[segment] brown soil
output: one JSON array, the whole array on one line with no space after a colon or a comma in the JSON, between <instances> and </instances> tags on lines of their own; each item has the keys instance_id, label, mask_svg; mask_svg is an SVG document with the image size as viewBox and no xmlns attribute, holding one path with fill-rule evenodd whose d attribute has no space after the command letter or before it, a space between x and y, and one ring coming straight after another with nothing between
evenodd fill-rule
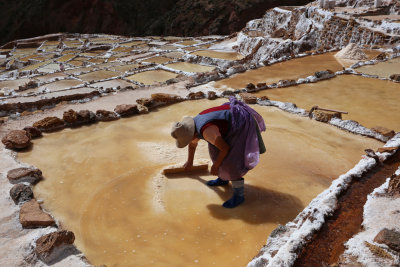
<instances>
[{"instance_id":1,"label":"brown soil","mask_svg":"<svg viewBox=\"0 0 400 267\"><path fill-rule=\"evenodd\" d=\"M390 177L400 165L400 153L399 151L383 164L378 166L358 180L354 181L350 187L339 199L338 209L331 217L327 218L326 222L318 233L315 234L312 239L313 241L303 248L301 254L293 266L328 266L337 262L339 257L344 251L344 243L354 235L360 231L363 217L363 209L368 195L376 188L385 182L386 178Z\"/></svg>"}]
</instances>

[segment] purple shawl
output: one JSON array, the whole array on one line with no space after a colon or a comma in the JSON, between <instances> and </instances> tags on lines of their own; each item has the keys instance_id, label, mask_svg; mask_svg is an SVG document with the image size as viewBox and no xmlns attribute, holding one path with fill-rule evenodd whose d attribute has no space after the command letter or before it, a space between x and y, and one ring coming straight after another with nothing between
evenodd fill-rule
<instances>
[{"instance_id":1,"label":"purple shawl","mask_svg":"<svg viewBox=\"0 0 400 267\"><path fill-rule=\"evenodd\" d=\"M257 165L259 161L259 141L257 135L257 128L261 131L265 131L266 129L264 121L261 115L244 103L231 96L229 100L231 115L231 127L229 133L224 138L224 139L230 147L229 152L219 168L219 177L224 180L238 180ZM209 143L209 153L212 160L214 162L218 156L219 150L213 145Z\"/></svg>"}]
</instances>

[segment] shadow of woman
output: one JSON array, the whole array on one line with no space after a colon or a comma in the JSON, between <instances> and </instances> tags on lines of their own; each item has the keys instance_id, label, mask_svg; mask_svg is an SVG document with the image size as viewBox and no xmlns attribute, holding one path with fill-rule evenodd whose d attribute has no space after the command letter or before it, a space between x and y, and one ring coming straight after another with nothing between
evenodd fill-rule
<instances>
[{"instance_id":1,"label":"shadow of woman","mask_svg":"<svg viewBox=\"0 0 400 267\"><path fill-rule=\"evenodd\" d=\"M304 207L299 198L290 194L280 192L245 183L245 202L239 206L233 209L227 209L222 207L222 203L218 204L209 204L207 207L213 217L222 220L227 220L234 219L243 221L250 224L258 224L270 222L274 223L285 224L289 221L293 220ZM203 173L197 173L195 174L176 174L167 177L171 179L184 178L191 178L197 180L212 190L224 201L228 200L231 196L233 191L230 185L228 186L209 187L204 184L208 181L201 177Z\"/></svg>"}]
</instances>

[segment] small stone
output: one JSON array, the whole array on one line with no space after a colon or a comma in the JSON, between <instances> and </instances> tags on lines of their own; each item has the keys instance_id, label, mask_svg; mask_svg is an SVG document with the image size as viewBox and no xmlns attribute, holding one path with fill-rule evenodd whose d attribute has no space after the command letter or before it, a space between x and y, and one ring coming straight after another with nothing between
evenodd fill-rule
<instances>
[{"instance_id":1,"label":"small stone","mask_svg":"<svg viewBox=\"0 0 400 267\"><path fill-rule=\"evenodd\" d=\"M386 53L385 52L381 53L374 58L376 60L384 60L388 58L390 56Z\"/></svg>"},{"instance_id":2,"label":"small stone","mask_svg":"<svg viewBox=\"0 0 400 267\"><path fill-rule=\"evenodd\" d=\"M144 106L148 108L152 106L153 104L153 100L150 98L140 98L135 101L140 105Z\"/></svg>"},{"instance_id":3,"label":"small stone","mask_svg":"<svg viewBox=\"0 0 400 267\"><path fill-rule=\"evenodd\" d=\"M376 161L377 162L381 161L379 159L379 158L372 149L365 149L364 151L366 152L366 156L371 157L369 158L374 158Z\"/></svg>"},{"instance_id":4,"label":"small stone","mask_svg":"<svg viewBox=\"0 0 400 267\"><path fill-rule=\"evenodd\" d=\"M341 113L337 112L325 112L318 110L314 110L312 114L315 119L315 120L327 123L328 122L333 118L337 118L341 119L342 118Z\"/></svg>"},{"instance_id":5,"label":"small stone","mask_svg":"<svg viewBox=\"0 0 400 267\"><path fill-rule=\"evenodd\" d=\"M30 168L22 167L20 168L13 169L9 171L8 170L7 177L8 179L11 184L15 184L25 182L27 182L31 184L35 184L43 178L41 170L40 170L36 168Z\"/></svg>"},{"instance_id":6,"label":"small stone","mask_svg":"<svg viewBox=\"0 0 400 267\"><path fill-rule=\"evenodd\" d=\"M59 130L63 128L64 128L65 124L64 121L57 117L47 117L43 119L34 123L33 126L36 127L43 132L47 132Z\"/></svg>"},{"instance_id":7,"label":"small stone","mask_svg":"<svg viewBox=\"0 0 400 267\"><path fill-rule=\"evenodd\" d=\"M388 188L387 190L389 194L396 195L400 195L400 175L395 175L395 174L391 176L389 183Z\"/></svg>"},{"instance_id":8,"label":"small stone","mask_svg":"<svg viewBox=\"0 0 400 267\"><path fill-rule=\"evenodd\" d=\"M253 83L249 83L246 85L246 89L250 90L254 90L256 88L254 84Z\"/></svg>"},{"instance_id":9,"label":"small stone","mask_svg":"<svg viewBox=\"0 0 400 267\"><path fill-rule=\"evenodd\" d=\"M222 92L222 94L224 97L227 96L234 96L235 95L234 91L230 90L226 90Z\"/></svg>"},{"instance_id":10,"label":"small stone","mask_svg":"<svg viewBox=\"0 0 400 267\"><path fill-rule=\"evenodd\" d=\"M285 87L289 86L297 84L296 83L296 81L294 80L281 80L278 82L278 86L281 87Z\"/></svg>"},{"instance_id":11,"label":"small stone","mask_svg":"<svg viewBox=\"0 0 400 267\"><path fill-rule=\"evenodd\" d=\"M63 119L66 123L71 125L72 124L76 124L78 120L78 113L75 111L71 109L69 110L64 112L63 115Z\"/></svg>"},{"instance_id":12,"label":"small stone","mask_svg":"<svg viewBox=\"0 0 400 267\"><path fill-rule=\"evenodd\" d=\"M315 72L315 76L319 79L322 80L320 79L325 79L332 78L335 74L330 70L325 70L327 71L323 71Z\"/></svg>"},{"instance_id":13,"label":"small stone","mask_svg":"<svg viewBox=\"0 0 400 267\"><path fill-rule=\"evenodd\" d=\"M377 152L381 153L385 153L385 152L389 153L393 152L399 148L397 147L380 147L382 148L378 148Z\"/></svg>"},{"instance_id":14,"label":"small stone","mask_svg":"<svg viewBox=\"0 0 400 267\"><path fill-rule=\"evenodd\" d=\"M207 93L209 101L210 100L215 100L217 97L216 92L212 91L208 91Z\"/></svg>"},{"instance_id":15,"label":"small stone","mask_svg":"<svg viewBox=\"0 0 400 267\"><path fill-rule=\"evenodd\" d=\"M33 199L28 202L24 203L21 207L19 217L20 222L23 228L35 228L53 226L55 225L55 222L53 218L42 210L38 202L34 199Z\"/></svg>"},{"instance_id":16,"label":"small stone","mask_svg":"<svg viewBox=\"0 0 400 267\"><path fill-rule=\"evenodd\" d=\"M12 130L14 131L10 131L7 135L2 138L2 143L4 144L6 148L11 149L23 149L29 147L31 144L31 137L29 133L27 131L23 130Z\"/></svg>"},{"instance_id":17,"label":"small stone","mask_svg":"<svg viewBox=\"0 0 400 267\"><path fill-rule=\"evenodd\" d=\"M74 242L75 238L74 233L70 231L62 230L63 231L58 231L47 234L43 236L36 240L36 244L35 253L39 259L48 264L52 262L56 259L63 254L63 252L71 246Z\"/></svg>"},{"instance_id":18,"label":"small stone","mask_svg":"<svg viewBox=\"0 0 400 267\"><path fill-rule=\"evenodd\" d=\"M133 115L139 113L137 105L125 104L121 104L123 105L117 105L114 111L122 117L125 117Z\"/></svg>"},{"instance_id":19,"label":"small stone","mask_svg":"<svg viewBox=\"0 0 400 267\"><path fill-rule=\"evenodd\" d=\"M119 115L116 113L111 111L103 110L97 110L96 113L96 115L99 121L113 121L119 119Z\"/></svg>"},{"instance_id":20,"label":"small stone","mask_svg":"<svg viewBox=\"0 0 400 267\"><path fill-rule=\"evenodd\" d=\"M393 74L391 75L390 75L389 79L390 77L390 79L395 81L400 82L400 74Z\"/></svg>"},{"instance_id":21,"label":"small stone","mask_svg":"<svg viewBox=\"0 0 400 267\"><path fill-rule=\"evenodd\" d=\"M180 81L178 79L174 78L167 80L166 83L168 85L175 83L178 83Z\"/></svg>"},{"instance_id":22,"label":"small stone","mask_svg":"<svg viewBox=\"0 0 400 267\"><path fill-rule=\"evenodd\" d=\"M16 91L22 91L38 87L38 83L35 81L32 80L30 81L24 85L23 86L19 86L18 90Z\"/></svg>"},{"instance_id":23,"label":"small stone","mask_svg":"<svg viewBox=\"0 0 400 267\"><path fill-rule=\"evenodd\" d=\"M42 132L37 128L32 126L26 126L28 127L24 127L23 130L24 130L30 134L32 138L37 138L42 136Z\"/></svg>"},{"instance_id":24,"label":"small stone","mask_svg":"<svg viewBox=\"0 0 400 267\"><path fill-rule=\"evenodd\" d=\"M263 89L267 87L266 83L257 83L256 87L259 89Z\"/></svg>"},{"instance_id":25,"label":"small stone","mask_svg":"<svg viewBox=\"0 0 400 267\"><path fill-rule=\"evenodd\" d=\"M374 242L387 245L389 248L398 252L400 252L400 232L394 230L390 230L386 228L384 228L378 233L374 239Z\"/></svg>"},{"instance_id":26,"label":"small stone","mask_svg":"<svg viewBox=\"0 0 400 267\"><path fill-rule=\"evenodd\" d=\"M138 107L139 114L145 114L149 113L149 111L148 107L139 104Z\"/></svg>"},{"instance_id":27,"label":"small stone","mask_svg":"<svg viewBox=\"0 0 400 267\"><path fill-rule=\"evenodd\" d=\"M373 126L372 130L386 137L391 138L395 135L395 132L392 130L388 129L384 127L378 126L374 127Z\"/></svg>"},{"instance_id":28,"label":"small stone","mask_svg":"<svg viewBox=\"0 0 400 267\"><path fill-rule=\"evenodd\" d=\"M183 100L180 96L172 94L160 93L155 93L157 94L152 94L151 97L154 103L169 104L171 104L183 101Z\"/></svg>"},{"instance_id":29,"label":"small stone","mask_svg":"<svg viewBox=\"0 0 400 267\"><path fill-rule=\"evenodd\" d=\"M33 197L33 192L30 186L23 184L17 184L13 186L10 191L10 196L14 202L16 204L17 204L31 200Z\"/></svg>"},{"instance_id":30,"label":"small stone","mask_svg":"<svg viewBox=\"0 0 400 267\"><path fill-rule=\"evenodd\" d=\"M247 104L256 104L257 102L257 98L256 96L249 93L241 93L239 94L243 101Z\"/></svg>"},{"instance_id":31,"label":"small stone","mask_svg":"<svg viewBox=\"0 0 400 267\"><path fill-rule=\"evenodd\" d=\"M188 99L192 100L201 99L205 97L205 94L203 92L199 91L200 92L193 92L189 93L188 98Z\"/></svg>"},{"instance_id":32,"label":"small stone","mask_svg":"<svg viewBox=\"0 0 400 267\"><path fill-rule=\"evenodd\" d=\"M97 121L97 118L94 112L87 110L80 110L78 113L78 119L79 123L84 124L88 124L93 123Z\"/></svg>"}]
</instances>

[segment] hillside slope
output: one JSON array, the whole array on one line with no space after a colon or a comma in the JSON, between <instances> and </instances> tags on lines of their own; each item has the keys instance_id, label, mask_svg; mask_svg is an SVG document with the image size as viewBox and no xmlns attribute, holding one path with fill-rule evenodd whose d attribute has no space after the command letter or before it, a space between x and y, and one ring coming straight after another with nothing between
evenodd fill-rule
<instances>
[{"instance_id":1,"label":"hillside slope","mask_svg":"<svg viewBox=\"0 0 400 267\"><path fill-rule=\"evenodd\" d=\"M0 0L0 45L12 40L31 37L57 32L100 33L141 36L148 35L163 35L192 36L214 34L229 34L239 30L244 27L247 21L260 17L270 8L283 5L300 5L310 2L309 0L296 1L292 0L199 0L149 0L145 1L133 0L71 0L67 1L61 0L17 0L13 1L5 0Z\"/></svg>"}]
</instances>

